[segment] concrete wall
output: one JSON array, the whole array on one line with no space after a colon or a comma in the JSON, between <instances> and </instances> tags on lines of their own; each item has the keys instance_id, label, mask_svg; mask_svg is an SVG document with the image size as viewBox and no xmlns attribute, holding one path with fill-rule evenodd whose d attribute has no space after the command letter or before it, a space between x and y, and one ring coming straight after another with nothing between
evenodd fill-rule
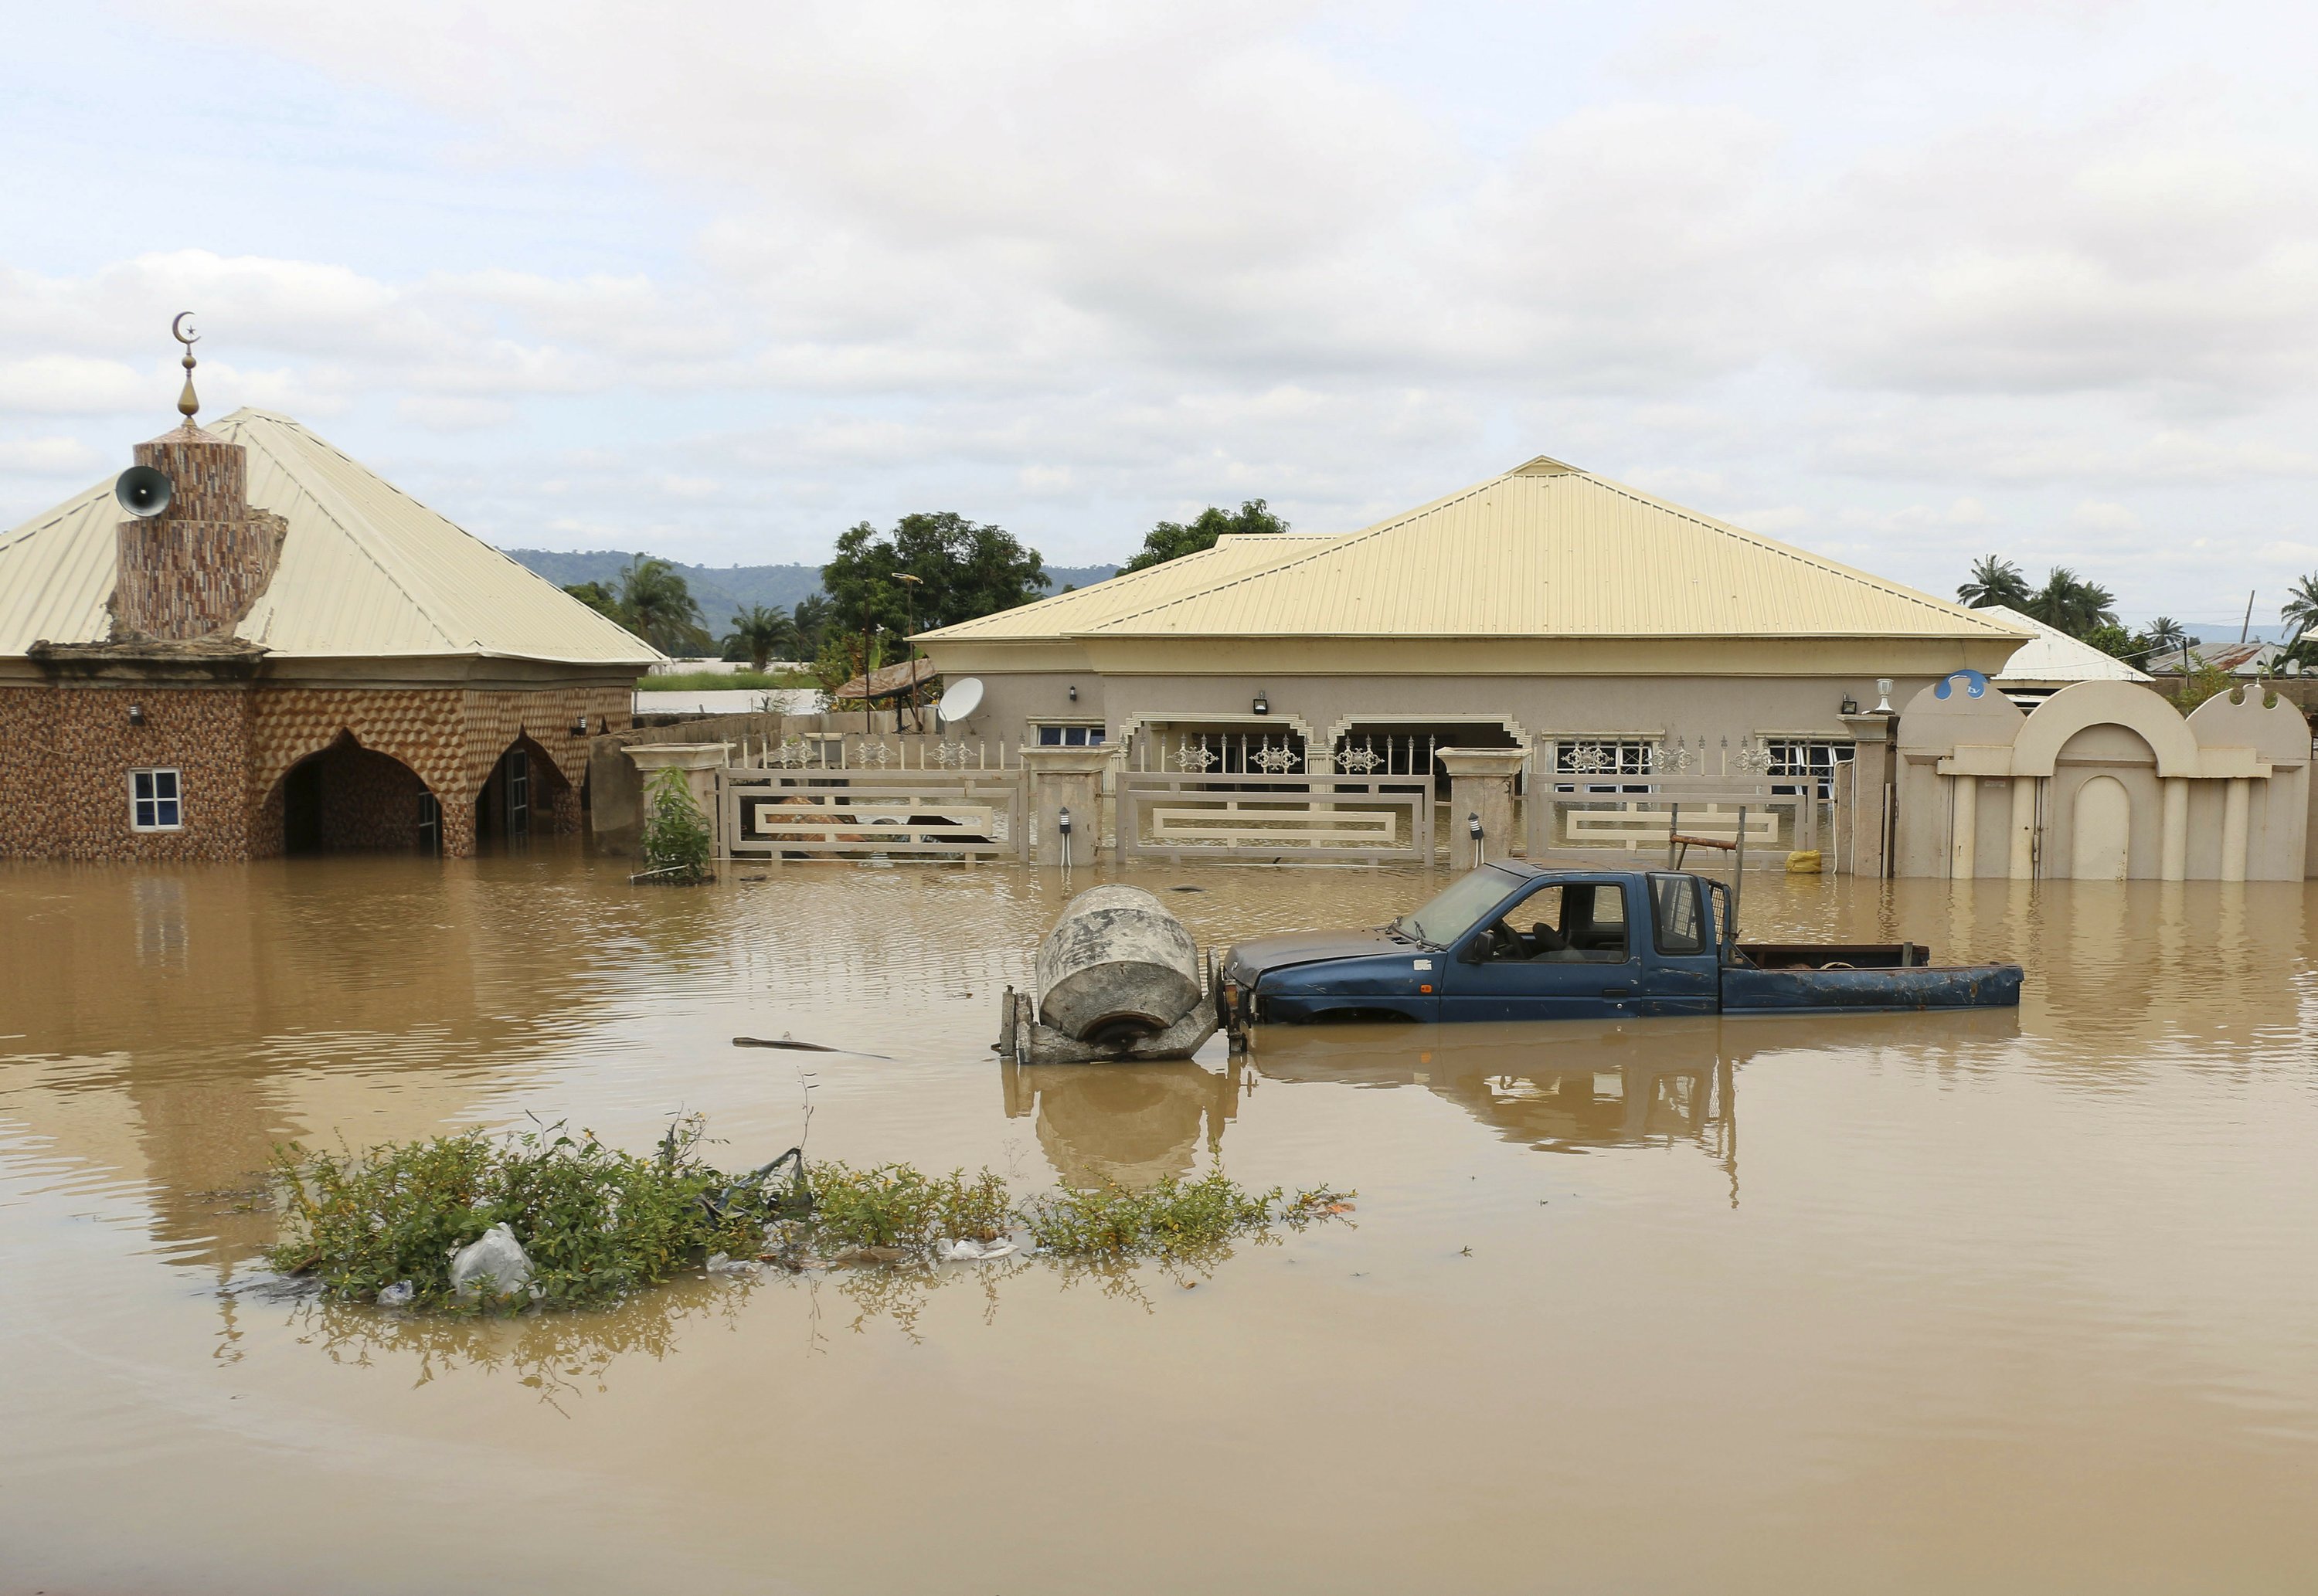
<instances>
[{"instance_id":1,"label":"concrete wall","mask_svg":"<svg viewBox=\"0 0 2318 1596\"><path fill-rule=\"evenodd\" d=\"M1084 721L1106 726L1114 743L1149 720L1298 731L1320 744L1356 723L1453 724L1457 717L1513 724L1529 740L1571 735L1623 734L1707 739L1710 748L1764 734L1850 735L1838 713L1847 693L1864 708L1876 702L1873 678L1790 677L1399 677L1311 676L1267 679L1197 676L1101 677L1092 673L982 673L986 698L964 731L966 737L1020 741L1037 721ZM1901 704L1932 678L1900 678L1892 700ZM1267 697L1271 713L1260 721L1251 711L1258 689Z\"/></svg>"}]
</instances>

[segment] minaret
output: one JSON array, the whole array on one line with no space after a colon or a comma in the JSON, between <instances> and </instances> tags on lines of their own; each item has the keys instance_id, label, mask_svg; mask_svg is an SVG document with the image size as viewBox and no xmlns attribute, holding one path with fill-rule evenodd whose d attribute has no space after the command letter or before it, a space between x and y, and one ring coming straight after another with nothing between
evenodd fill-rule
<instances>
[{"instance_id":1,"label":"minaret","mask_svg":"<svg viewBox=\"0 0 2318 1596\"><path fill-rule=\"evenodd\" d=\"M184 384L177 403L183 425L134 448L135 462L171 479L172 500L160 516L121 522L118 531L119 575L112 602L114 636L181 641L231 632L273 578L283 532L280 517L251 510L247 500L245 449L198 427L193 345L200 335L185 327L188 311L173 321L172 333L184 346Z\"/></svg>"}]
</instances>

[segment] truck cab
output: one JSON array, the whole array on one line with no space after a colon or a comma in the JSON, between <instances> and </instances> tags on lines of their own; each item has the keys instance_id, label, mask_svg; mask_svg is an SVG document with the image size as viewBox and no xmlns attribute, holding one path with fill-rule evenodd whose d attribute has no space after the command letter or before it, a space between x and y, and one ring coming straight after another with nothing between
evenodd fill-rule
<instances>
[{"instance_id":1,"label":"truck cab","mask_svg":"<svg viewBox=\"0 0 2318 1596\"><path fill-rule=\"evenodd\" d=\"M1427 904L1374 931L1261 938L1233 947L1221 972L1226 1003L1241 1002L1248 1018L1291 1023L1330 1019L1511 1020L1714 1013L1719 1008L1718 883L1687 872L1547 871L1511 863L1484 865L1460 878Z\"/></svg>"}]
</instances>

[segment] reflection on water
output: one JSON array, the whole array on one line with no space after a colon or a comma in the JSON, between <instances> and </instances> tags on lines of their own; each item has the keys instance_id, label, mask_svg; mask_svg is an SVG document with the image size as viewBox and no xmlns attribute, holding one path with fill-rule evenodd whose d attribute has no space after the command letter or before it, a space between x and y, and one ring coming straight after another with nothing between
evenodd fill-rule
<instances>
[{"instance_id":1,"label":"reflection on water","mask_svg":"<svg viewBox=\"0 0 2318 1596\"><path fill-rule=\"evenodd\" d=\"M1200 1581L1220 1590L1533 1590L1545 1546L1557 1583L1582 1589L2295 1589L2318 1476L2318 1274L2295 1268L2318 1220L2318 987L2307 891L2267 883L1860 883L1766 875L1745 894L1750 936L1927 942L1945 958L2018 958L2029 970L2023 1008L1993 1014L1263 1030L1245 1054L1150 1066L1005 1069L988 1049L994 1005L1065 901L1063 883L1020 869L781 868L690 892L634 891L612 862L550 845L482 861L329 859L175 870L0 867L0 1346L12 1395L0 1441L0 1585L409 1589L414 1545L460 1547L480 1583L570 1588L1174 1590L1181 1567L1117 1555L1161 1522L1201 1524ZM1358 1217L1193 1267L1068 1268L1048 1260L683 1279L613 1312L464 1323L265 1296L244 1267L272 1233L253 1179L279 1140L357 1145L543 1113L638 1149L695 1110L742 1165L807 1138L814 1157L1002 1170L1017 1190L1146 1186L1224 1165L1244 1184L1359 1188ZM1438 887L1420 871L1144 872L1204 946L1295 927L1379 923ZM796 1057L729 1044L784 1033L851 1052L809 1054L810 1127ZM1037 1482L1036 1531L993 1504L996 1482ZM1219 1508L1217 1481L1265 1469L1260 1502ZM1537 1361L1586 1379L1507 1379Z\"/></svg>"},{"instance_id":2,"label":"reflection on water","mask_svg":"<svg viewBox=\"0 0 2318 1596\"><path fill-rule=\"evenodd\" d=\"M1210 1155L1219 1149L1225 1126L1235 1115L1239 1088L1236 1063L1221 1074L1187 1061L1152 1064L999 1066L1007 1117L1034 1116L1038 1143L1064 1185L1083 1191L1115 1186L1138 1190L1191 1173L1202 1145Z\"/></svg>"}]
</instances>

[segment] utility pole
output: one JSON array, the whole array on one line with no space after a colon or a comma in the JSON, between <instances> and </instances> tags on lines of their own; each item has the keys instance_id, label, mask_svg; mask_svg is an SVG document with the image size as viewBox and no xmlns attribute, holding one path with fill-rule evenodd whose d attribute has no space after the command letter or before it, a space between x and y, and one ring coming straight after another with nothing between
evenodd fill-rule
<instances>
[{"instance_id":1,"label":"utility pole","mask_svg":"<svg viewBox=\"0 0 2318 1596\"><path fill-rule=\"evenodd\" d=\"M2242 627L2241 642L2242 646L2249 641L2251 612L2254 604L2255 591L2251 589L2243 623Z\"/></svg>"},{"instance_id":2,"label":"utility pole","mask_svg":"<svg viewBox=\"0 0 2318 1596\"><path fill-rule=\"evenodd\" d=\"M922 579L908 573L898 573L898 579L904 585L905 601L905 641L906 644L905 667L909 679L911 716L913 728L922 733L922 719L919 704L918 682L914 668L915 652L914 639L914 591Z\"/></svg>"}]
</instances>

